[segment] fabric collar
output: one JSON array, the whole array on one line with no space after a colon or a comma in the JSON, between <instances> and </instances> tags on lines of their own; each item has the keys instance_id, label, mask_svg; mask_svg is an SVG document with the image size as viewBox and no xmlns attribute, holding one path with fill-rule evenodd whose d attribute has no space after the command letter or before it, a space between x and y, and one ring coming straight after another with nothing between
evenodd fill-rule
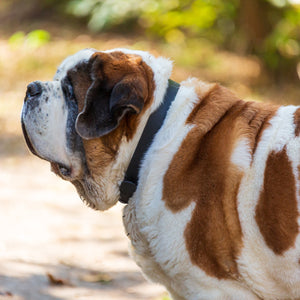
<instances>
[{"instance_id":1,"label":"fabric collar","mask_svg":"<svg viewBox=\"0 0 300 300\"><path fill-rule=\"evenodd\" d=\"M136 148L126 172L123 180L120 186L120 197L119 201L122 203L127 204L129 199L133 195L136 190L138 183L138 175L141 162L146 152L149 148L157 131L161 128L169 108L176 96L180 85L172 80L169 80L167 90L162 103L150 116L148 120L138 144Z\"/></svg>"}]
</instances>

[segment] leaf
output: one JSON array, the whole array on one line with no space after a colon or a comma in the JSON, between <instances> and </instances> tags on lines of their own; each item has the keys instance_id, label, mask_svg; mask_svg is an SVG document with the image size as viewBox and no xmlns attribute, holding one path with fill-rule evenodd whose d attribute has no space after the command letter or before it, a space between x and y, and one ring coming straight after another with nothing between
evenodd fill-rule
<instances>
[{"instance_id":1,"label":"leaf","mask_svg":"<svg viewBox=\"0 0 300 300\"><path fill-rule=\"evenodd\" d=\"M50 41L50 33L44 30L34 30L27 34L26 41L30 48L38 48L46 44Z\"/></svg>"},{"instance_id":2,"label":"leaf","mask_svg":"<svg viewBox=\"0 0 300 300\"><path fill-rule=\"evenodd\" d=\"M66 285L71 286L70 282L67 281L59 278L54 277L52 274L48 273L45 275L47 275L49 282L52 285L59 286Z\"/></svg>"},{"instance_id":3,"label":"leaf","mask_svg":"<svg viewBox=\"0 0 300 300\"><path fill-rule=\"evenodd\" d=\"M106 283L110 283L112 281L112 277L108 274L104 273L88 273L90 274L85 274L81 276L81 280L82 280L86 282L91 282L95 283L97 282Z\"/></svg>"},{"instance_id":4,"label":"leaf","mask_svg":"<svg viewBox=\"0 0 300 300\"><path fill-rule=\"evenodd\" d=\"M7 291L4 292L0 291L0 296L7 296L12 297L13 295L11 292Z\"/></svg>"},{"instance_id":5,"label":"leaf","mask_svg":"<svg viewBox=\"0 0 300 300\"><path fill-rule=\"evenodd\" d=\"M25 39L25 33L22 31L17 31L19 32L15 32L9 39L8 42L10 46L17 49L18 48L24 43Z\"/></svg>"}]
</instances>

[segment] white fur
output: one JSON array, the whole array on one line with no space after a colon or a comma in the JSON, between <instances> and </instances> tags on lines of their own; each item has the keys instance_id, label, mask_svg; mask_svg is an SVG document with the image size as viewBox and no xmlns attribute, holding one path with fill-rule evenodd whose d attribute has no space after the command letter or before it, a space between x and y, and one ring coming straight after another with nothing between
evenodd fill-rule
<instances>
[{"instance_id":1,"label":"white fur","mask_svg":"<svg viewBox=\"0 0 300 300\"><path fill-rule=\"evenodd\" d=\"M245 138L242 139L237 141L237 143L234 148L234 150L231 156L231 162L237 166L242 171L247 170L249 167L252 159L251 156L251 150L249 145L249 141Z\"/></svg>"}]
</instances>

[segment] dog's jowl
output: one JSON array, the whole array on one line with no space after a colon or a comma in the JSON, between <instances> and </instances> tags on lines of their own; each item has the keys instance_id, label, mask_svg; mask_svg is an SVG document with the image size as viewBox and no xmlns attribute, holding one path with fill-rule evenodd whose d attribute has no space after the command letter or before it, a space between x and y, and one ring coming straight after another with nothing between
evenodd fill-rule
<instances>
[{"instance_id":1,"label":"dog's jowl","mask_svg":"<svg viewBox=\"0 0 300 300\"><path fill-rule=\"evenodd\" d=\"M85 49L65 59L57 70L53 81L46 82L36 81L28 85L22 112L22 127L29 149L36 155L50 162L53 171L62 178L74 184L80 196L87 205L98 210L106 210L119 201L126 202L124 210L124 227L131 241L132 256L148 278L164 285L175 299L300 299L300 236L299 232L300 184L300 108L293 106L279 106L241 100L227 89L217 84L210 84L191 78L178 84L170 80L172 68L170 60L161 57L157 58L146 52L121 49L99 52L93 49Z\"/></svg>"}]
</instances>

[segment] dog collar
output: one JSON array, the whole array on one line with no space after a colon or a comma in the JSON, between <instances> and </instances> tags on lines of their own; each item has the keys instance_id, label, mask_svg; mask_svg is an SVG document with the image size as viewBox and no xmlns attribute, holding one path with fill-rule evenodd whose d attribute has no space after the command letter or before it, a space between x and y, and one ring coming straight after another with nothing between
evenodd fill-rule
<instances>
[{"instance_id":1,"label":"dog collar","mask_svg":"<svg viewBox=\"0 0 300 300\"><path fill-rule=\"evenodd\" d=\"M180 86L179 84L169 79L168 83L168 87L162 103L150 116L148 120L138 144L136 148L126 172L123 180L120 186L120 197L119 201L122 203L127 204L129 199L133 195L136 190L138 183L138 175L141 162L146 152L150 146L156 133L161 127L163 123L166 116L168 110L171 104L175 98L177 93Z\"/></svg>"}]
</instances>

